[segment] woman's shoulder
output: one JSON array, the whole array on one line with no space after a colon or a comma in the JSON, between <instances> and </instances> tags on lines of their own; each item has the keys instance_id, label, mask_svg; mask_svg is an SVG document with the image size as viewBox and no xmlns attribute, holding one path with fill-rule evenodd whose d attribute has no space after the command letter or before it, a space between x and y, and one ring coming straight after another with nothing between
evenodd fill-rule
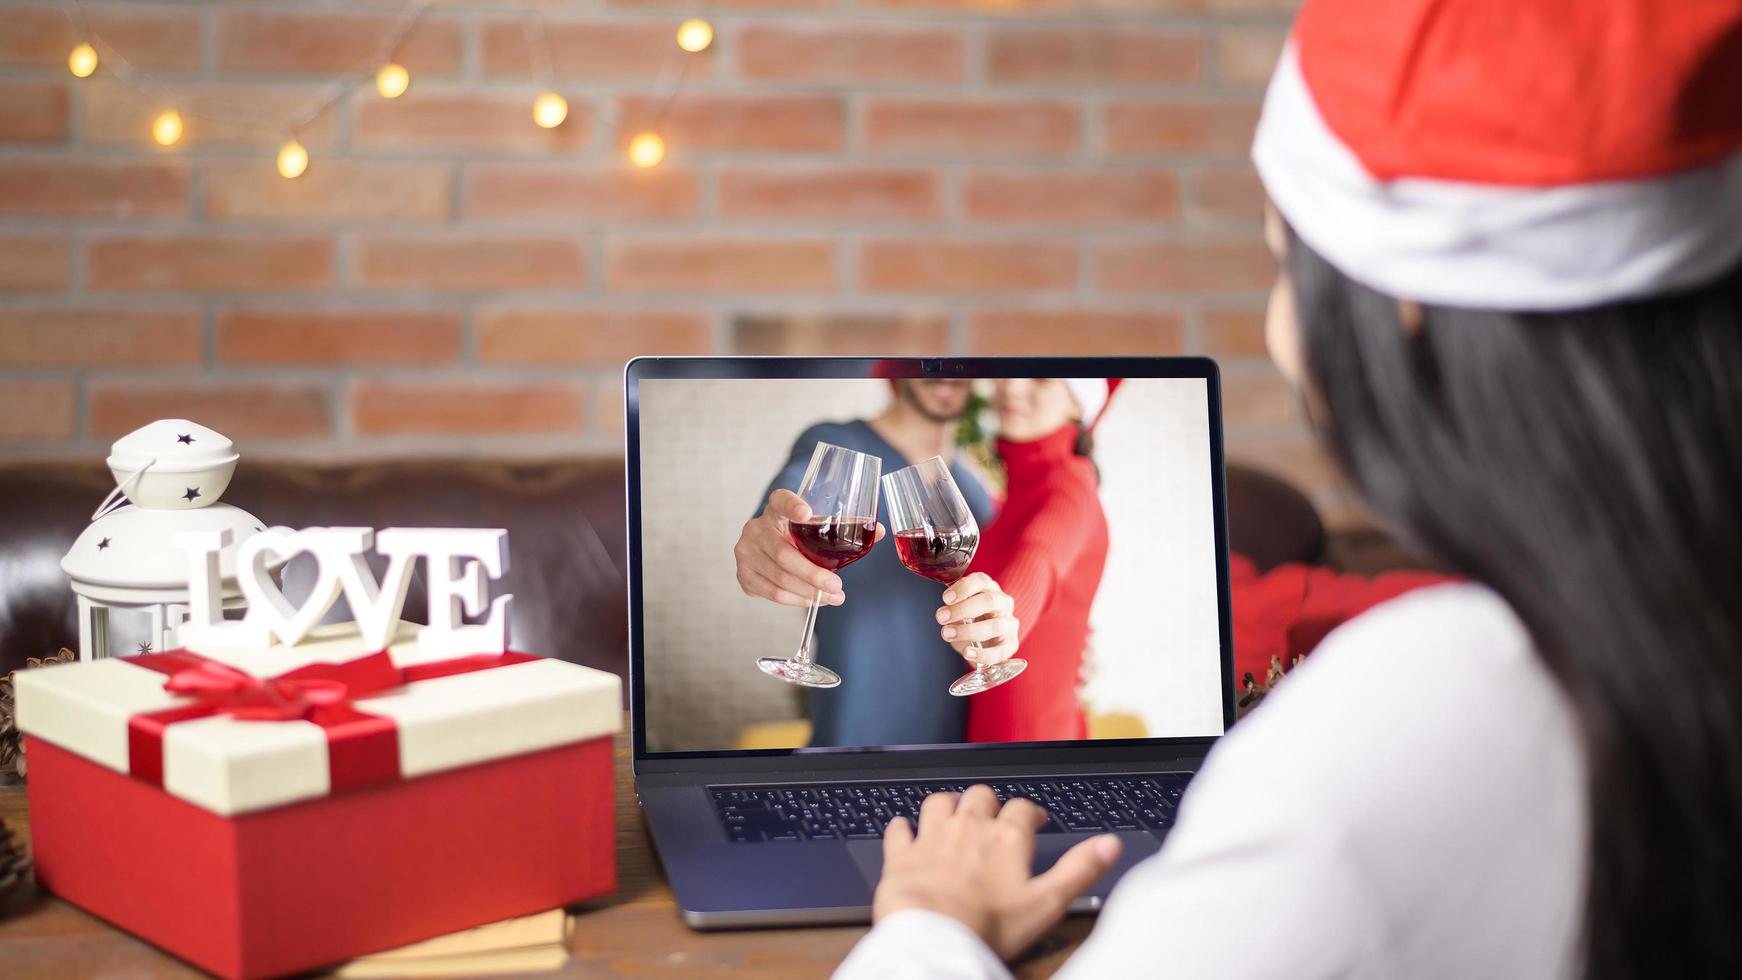
<instances>
[{"instance_id":1,"label":"woman's shoulder","mask_svg":"<svg viewBox=\"0 0 1742 980\"><path fill-rule=\"evenodd\" d=\"M1212 752L1201 778L1205 797L1222 797L1221 809L1256 801L1283 810L1370 895L1374 905L1407 917L1430 907L1493 939L1513 928L1538 927L1543 935L1525 944L1553 960L1576 917L1587 821L1584 756L1571 706L1536 654L1528 631L1506 602L1480 584L1460 583L1423 588L1375 607L1337 630ZM1400 945L1448 938L1400 919Z\"/></svg>"},{"instance_id":2,"label":"woman's shoulder","mask_svg":"<svg viewBox=\"0 0 1742 980\"><path fill-rule=\"evenodd\" d=\"M1300 668L1290 674L1253 717L1253 735L1263 728L1287 726L1302 752L1319 746L1401 768L1419 769L1422 764L1464 762L1484 752L1515 748L1525 735L1552 726L1557 746L1575 742L1570 706L1537 655L1527 629L1502 597L1476 583L1454 583L1419 589L1379 605L1333 631Z\"/></svg>"}]
</instances>

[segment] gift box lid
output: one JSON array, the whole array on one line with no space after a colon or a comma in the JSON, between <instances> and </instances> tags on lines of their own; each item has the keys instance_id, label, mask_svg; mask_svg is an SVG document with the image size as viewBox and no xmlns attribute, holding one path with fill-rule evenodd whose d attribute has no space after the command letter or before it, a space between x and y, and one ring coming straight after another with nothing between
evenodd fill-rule
<instances>
[{"instance_id":1,"label":"gift box lid","mask_svg":"<svg viewBox=\"0 0 1742 980\"><path fill-rule=\"evenodd\" d=\"M160 782L165 791L220 815L231 816L326 796L358 784L341 743L358 731L385 744L390 778L410 778L614 734L621 723L620 682L616 675L558 660L512 655L439 661L417 651L417 625L400 622L385 653L393 669L405 669L408 681L343 701L368 723L336 728L309 720L246 720L224 712L201 713L202 698L166 691L168 658L113 658L44 668L15 674L18 728L118 772ZM249 650L203 650L192 659L255 678L272 679L315 665L385 664L378 652L365 649L353 623L320 627L297 646ZM160 747L147 737L155 727Z\"/></svg>"}]
</instances>

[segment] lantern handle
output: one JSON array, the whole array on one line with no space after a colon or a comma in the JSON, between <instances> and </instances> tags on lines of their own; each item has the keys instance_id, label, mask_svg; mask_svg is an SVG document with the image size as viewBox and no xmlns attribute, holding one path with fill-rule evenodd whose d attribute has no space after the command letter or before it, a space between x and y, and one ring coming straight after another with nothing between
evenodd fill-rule
<instances>
[{"instance_id":1,"label":"lantern handle","mask_svg":"<svg viewBox=\"0 0 1742 980\"><path fill-rule=\"evenodd\" d=\"M94 521L117 509L124 504L121 498L128 490L158 460L154 457L148 460L119 484L110 492L92 515L91 520Z\"/></svg>"}]
</instances>

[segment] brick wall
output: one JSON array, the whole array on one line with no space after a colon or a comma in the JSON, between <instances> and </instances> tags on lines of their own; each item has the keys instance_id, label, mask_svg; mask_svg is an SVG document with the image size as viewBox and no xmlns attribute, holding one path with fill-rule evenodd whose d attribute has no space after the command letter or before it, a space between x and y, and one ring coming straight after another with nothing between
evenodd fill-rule
<instances>
[{"instance_id":1,"label":"brick wall","mask_svg":"<svg viewBox=\"0 0 1742 980\"><path fill-rule=\"evenodd\" d=\"M1263 87L1294 0L718 0L706 6L718 37L708 52L685 56L672 42L675 24L701 7L658 0L454 0L434 6L398 53L414 76L410 93L391 102L364 85L300 134L313 159L305 176L287 182L272 168L284 121L341 72L362 64L395 23L401 2L84 0L99 35L162 86L162 95L121 87L105 69L81 82L64 65L76 37L57 3L0 2L0 405L0 457L96 456L112 437L156 416L188 414L230 433L255 455L318 457L483 452L520 455L618 452L620 362L633 353L1209 353L1225 361L1232 454L1284 472L1333 503L1329 471L1311 448L1286 388L1264 359L1260 317L1272 267L1259 239L1259 190L1245 156ZM530 101L539 90L526 11L541 10L569 120L548 132L531 124ZM686 85L660 126L670 150L662 166L642 172L624 162L626 138L652 120L681 58ZM149 120L171 97L189 111L185 139L166 151L148 141Z\"/></svg>"}]
</instances>

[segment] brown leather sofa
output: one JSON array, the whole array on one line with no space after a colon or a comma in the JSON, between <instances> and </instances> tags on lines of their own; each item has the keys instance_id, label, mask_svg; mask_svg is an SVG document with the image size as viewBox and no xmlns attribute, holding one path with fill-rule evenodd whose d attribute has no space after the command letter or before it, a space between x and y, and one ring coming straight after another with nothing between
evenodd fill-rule
<instances>
[{"instance_id":1,"label":"brown leather sofa","mask_svg":"<svg viewBox=\"0 0 1742 980\"><path fill-rule=\"evenodd\" d=\"M412 461L330 466L250 462L239 469L224 498L269 523L293 526L486 526L508 528L512 560L502 589L515 595L511 633L515 647L625 674L627 639L624 482L621 462L610 458L524 464L494 461ZM100 465L44 464L0 466L0 673L77 642L75 603L58 562L114 483ZM1288 560L1322 561L1370 573L1399 563L1382 536L1341 534L1328 537L1309 500L1284 482L1250 469L1234 467L1227 473L1231 545L1264 569ZM422 588L413 583L405 618L423 622ZM284 587L294 599L309 570L292 562Z\"/></svg>"}]
</instances>

